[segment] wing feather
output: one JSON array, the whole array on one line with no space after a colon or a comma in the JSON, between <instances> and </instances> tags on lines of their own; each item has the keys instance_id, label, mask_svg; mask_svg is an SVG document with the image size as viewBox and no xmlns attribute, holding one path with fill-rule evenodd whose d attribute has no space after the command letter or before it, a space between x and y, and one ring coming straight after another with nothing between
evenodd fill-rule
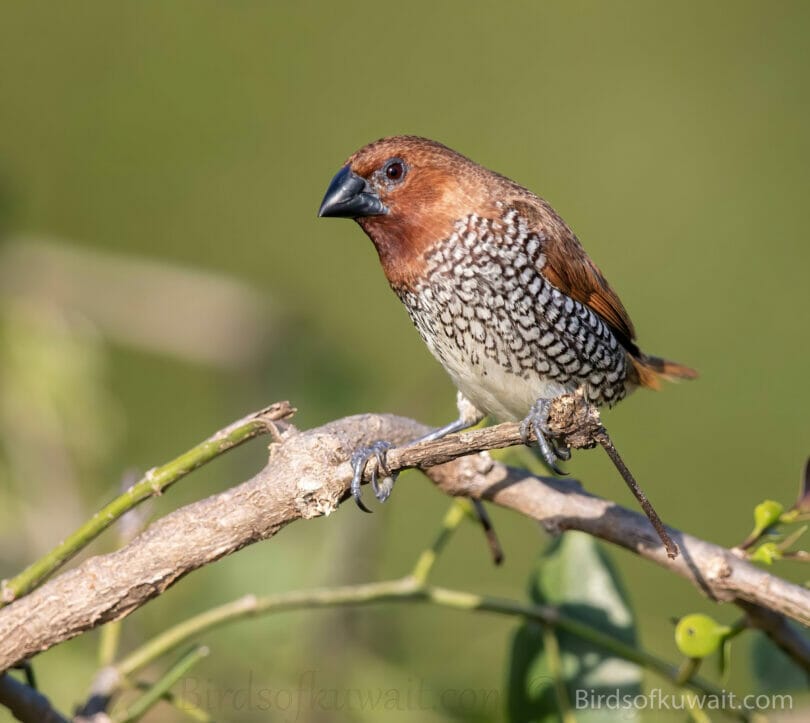
<instances>
[{"instance_id":1,"label":"wing feather","mask_svg":"<svg viewBox=\"0 0 810 723\"><path fill-rule=\"evenodd\" d=\"M573 232L547 203L535 197L534 203L522 200L510 204L529 223L529 227L546 239L543 247L545 263L541 271L549 281L562 292L587 306L607 324L618 340L631 355L639 356L640 352L635 342L635 329L627 311L598 268L587 255Z\"/></svg>"}]
</instances>

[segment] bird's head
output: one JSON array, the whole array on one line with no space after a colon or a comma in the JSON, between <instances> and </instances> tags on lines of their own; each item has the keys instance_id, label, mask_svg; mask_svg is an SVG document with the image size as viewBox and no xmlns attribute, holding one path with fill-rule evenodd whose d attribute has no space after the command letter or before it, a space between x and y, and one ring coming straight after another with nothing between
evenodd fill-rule
<instances>
[{"instance_id":1,"label":"bird's head","mask_svg":"<svg viewBox=\"0 0 810 723\"><path fill-rule=\"evenodd\" d=\"M379 140L356 151L333 178L324 197L319 212L320 217L342 217L355 219L375 244L385 271L392 284L407 283L419 271L424 252L433 244L450 236L457 221L472 213L485 213L489 210L488 177L495 175L456 152L434 141L412 136L398 136Z\"/></svg>"}]
</instances>

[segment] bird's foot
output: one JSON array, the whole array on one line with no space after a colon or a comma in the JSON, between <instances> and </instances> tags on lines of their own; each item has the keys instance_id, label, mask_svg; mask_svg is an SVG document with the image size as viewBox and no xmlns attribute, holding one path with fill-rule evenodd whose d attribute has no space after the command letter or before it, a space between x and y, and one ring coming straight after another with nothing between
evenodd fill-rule
<instances>
[{"instance_id":1,"label":"bird's foot","mask_svg":"<svg viewBox=\"0 0 810 723\"><path fill-rule=\"evenodd\" d=\"M385 502L391 493L399 472L391 473L386 462L387 452L395 445L383 440L378 440L370 445L356 450L351 457L351 464L354 472L351 487L351 493L358 507L365 512L372 512L363 502L361 496L361 486L366 467L372 458L376 459L376 464L372 471L370 483L377 499L381 502ZM462 431L482 421L484 415L458 391L457 397L458 419L442 427L436 429L410 442L409 445L440 439L450 434ZM383 475L381 480L379 474Z\"/></svg>"},{"instance_id":2,"label":"bird's foot","mask_svg":"<svg viewBox=\"0 0 810 723\"><path fill-rule=\"evenodd\" d=\"M370 483L376 497L382 503L389 497L398 473L391 474L386 463L387 452L393 447L392 443L383 440L379 440L369 445L358 449L351 456L351 465L353 469L353 478L351 484L351 493L358 507L365 512L372 512L362 501L361 491L362 479L369 461L373 458L377 461L371 473ZM383 475L381 480L379 474Z\"/></svg>"},{"instance_id":3,"label":"bird's foot","mask_svg":"<svg viewBox=\"0 0 810 723\"><path fill-rule=\"evenodd\" d=\"M566 446L558 440L552 437L548 440L551 444L555 454L560 461L569 461L572 455L571 450L568 446Z\"/></svg>"},{"instance_id":4,"label":"bird's foot","mask_svg":"<svg viewBox=\"0 0 810 723\"><path fill-rule=\"evenodd\" d=\"M523 442L528 445L531 432L534 432L537 439L537 444L543 461L552 472L558 475L566 475L556 462L569 460L571 455L570 449L561 446L553 439L548 428L548 418L552 400L540 398L534 403L525 419L521 422L520 431Z\"/></svg>"}]
</instances>

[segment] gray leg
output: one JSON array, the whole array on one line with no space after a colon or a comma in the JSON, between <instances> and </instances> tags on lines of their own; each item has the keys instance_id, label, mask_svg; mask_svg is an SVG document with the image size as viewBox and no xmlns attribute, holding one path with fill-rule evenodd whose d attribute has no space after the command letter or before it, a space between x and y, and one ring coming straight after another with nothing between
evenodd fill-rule
<instances>
[{"instance_id":1,"label":"gray leg","mask_svg":"<svg viewBox=\"0 0 810 723\"><path fill-rule=\"evenodd\" d=\"M459 412L459 416L456 420L421 437L413 441L412 443L427 441L433 441L453 433L459 432L477 424L486 416L478 410L464 397L458 391L457 398L457 405Z\"/></svg>"},{"instance_id":2,"label":"gray leg","mask_svg":"<svg viewBox=\"0 0 810 723\"><path fill-rule=\"evenodd\" d=\"M520 430L524 444L529 444L530 432L534 432L542 459L548 468L557 475L563 475L567 474L557 466L558 459L567 459L571 455L567 449L562 455L557 450L548 440L548 416L551 403L551 399L537 399L526 418L522 421Z\"/></svg>"},{"instance_id":3,"label":"gray leg","mask_svg":"<svg viewBox=\"0 0 810 723\"><path fill-rule=\"evenodd\" d=\"M393 445L385 440L379 440L366 447L361 447L352 454L351 463L354 472L351 487L351 493L358 507L365 512L372 512L362 501L361 492L362 479L368 462L373 458L377 460L370 482L375 495L380 502L386 501L391 492L398 473L391 474L386 465L386 454ZM415 444L426 441L433 441L453 433L461 431L475 425L486 416L478 410L459 391L457 397L458 419L414 440L410 444ZM384 475L382 480L378 480L378 471Z\"/></svg>"}]
</instances>

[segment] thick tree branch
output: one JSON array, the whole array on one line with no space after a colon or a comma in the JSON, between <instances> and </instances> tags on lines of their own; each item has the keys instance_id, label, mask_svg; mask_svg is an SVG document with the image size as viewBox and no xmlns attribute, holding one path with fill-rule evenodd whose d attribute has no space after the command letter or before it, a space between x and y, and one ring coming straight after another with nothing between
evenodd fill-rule
<instances>
[{"instance_id":1,"label":"thick tree branch","mask_svg":"<svg viewBox=\"0 0 810 723\"><path fill-rule=\"evenodd\" d=\"M251 543L271 537L292 521L330 514L347 495L352 472L347 460L355 448L382 437L400 445L428 431L424 425L392 415L363 415L346 418L306 432L288 431L271 447L268 465L252 479L222 493L180 509L155 522L129 544L115 553L91 558L0 611L0 670L105 622L123 617L190 572ZM755 621L755 610L769 610L810 625L810 591L787 582L735 556L731 551L670 528L669 533L679 544L681 556L670 560L646 517L586 493L572 480L542 479L497 463L477 451L520 444L518 425L506 424L391 451L388 460L391 469L436 465L427 472L445 493L487 499L536 519L552 532L579 529L639 554L686 579L714 599L739 603ZM550 420L555 431L565 435L564 408ZM810 653L794 649L793 655L810 668Z\"/></svg>"}]
</instances>

